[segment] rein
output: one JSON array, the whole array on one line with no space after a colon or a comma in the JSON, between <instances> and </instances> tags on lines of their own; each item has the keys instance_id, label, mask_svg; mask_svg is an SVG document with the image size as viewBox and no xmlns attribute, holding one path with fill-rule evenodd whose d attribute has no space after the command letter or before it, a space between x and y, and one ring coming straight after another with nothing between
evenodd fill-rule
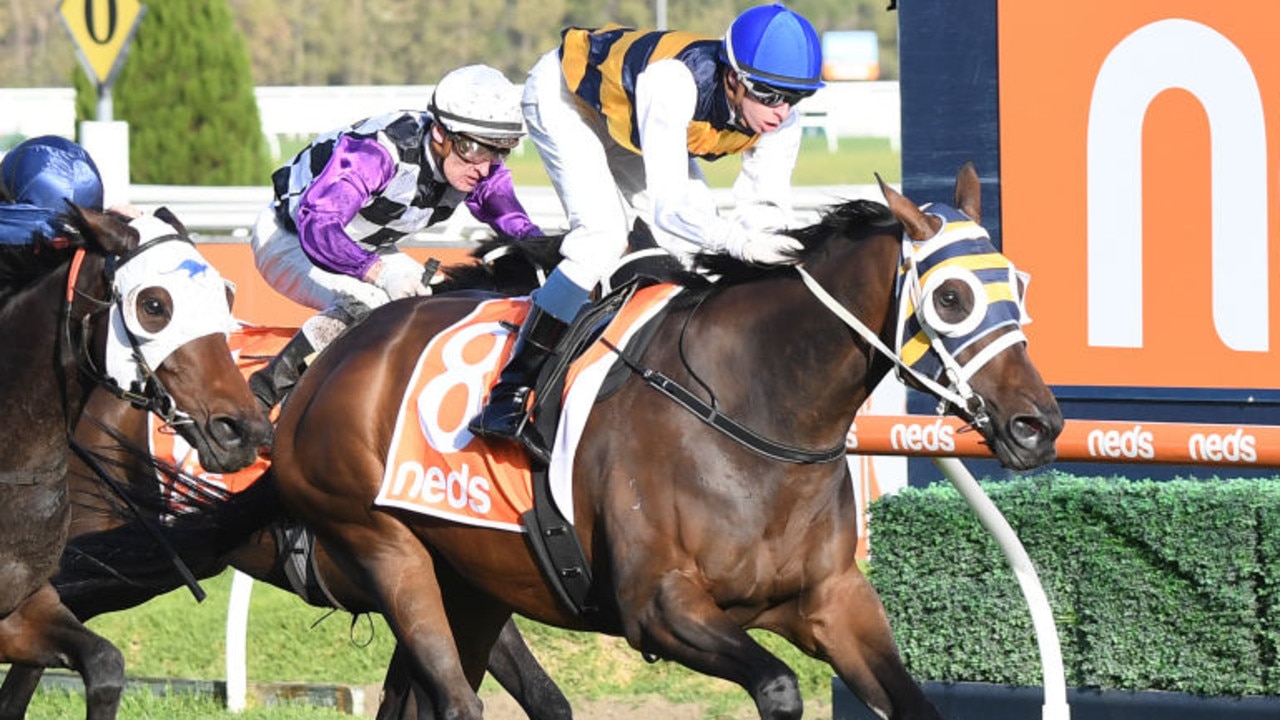
<instances>
[{"instance_id":1,"label":"rein","mask_svg":"<svg viewBox=\"0 0 1280 720\"><path fill-rule=\"evenodd\" d=\"M894 362L900 375L904 372L926 389L944 401L963 408L974 410L964 394L942 385L908 365L869 328L843 306L832 296L806 271L800 267L795 268L808 289L824 306L877 350ZM984 411L978 407L977 412L981 413L985 422L989 423ZM977 398L969 389L968 398ZM974 424L979 425L976 415ZM968 384L963 386L968 391Z\"/></svg>"},{"instance_id":2,"label":"rein","mask_svg":"<svg viewBox=\"0 0 1280 720\"><path fill-rule=\"evenodd\" d=\"M645 367L622 350L607 341L602 340L609 349L617 355L622 362L648 385L737 443L762 456L774 460L798 464L816 464L832 462L841 458L846 454L845 443L823 450L812 450L768 439L751 430L732 418L719 412L714 392L699 380L699 384L711 395L712 401L708 403L686 388L659 371ZM691 319L708 295L703 295L687 315L681 330L679 343L681 359L687 369L693 372L685 358L684 345Z\"/></svg>"},{"instance_id":3,"label":"rein","mask_svg":"<svg viewBox=\"0 0 1280 720\"><path fill-rule=\"evenodd\" d=\"M909 379L938 398L940 415L949 403L968 416L971 426L984 432L992 423L981 396L973 390L968 381L979 369L1010 346L1026 340L1019 328L996 337L962 365L943 342L941 332L928 321L927 300L921 287L919 259L959 241L975 239L974 228L986 239L985 231L970 220L946 226L930 240L909 245L903 240L901 271L903 281L899 286L898 336L908 320L909 304L914 304L921 325L949 383L945 386L914 367L902 357L900 336L898 350L891 349L880 337L842 305L803 267L794 267L809 292L826 308L861 337L873 348L892 360L900 378ZM844 444L825 450L809 450L766 438L719 412L714 392L696 376L685 357L684 345L690 321L708 295L703 295L688 314L680 333L679 347L682 362L711 398L709 403L661 372L645 367L612 344L606 346L647 384L739 444L767 458L792 463L809 464L835 461L846 453ZM980 327L985 318L977 316L966 330L964 337L981 337L988 333Z\"/></svg>"}]
</instances>

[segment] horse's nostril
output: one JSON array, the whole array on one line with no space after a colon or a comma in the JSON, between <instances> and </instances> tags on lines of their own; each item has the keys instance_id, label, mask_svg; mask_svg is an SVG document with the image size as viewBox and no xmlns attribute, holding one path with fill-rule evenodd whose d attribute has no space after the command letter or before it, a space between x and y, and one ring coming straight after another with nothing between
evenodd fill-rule
<instances>
[{"instance_id":1,"label":"horse's nostril","mask_svg":"<svg viewBox=\"0 0 1280 720\"><path fill-rule=\"evenodd\" d=\"M1021 445L1025 447L1033 447L1048 436L1044 422L1038 416L1028 415L1021 415L1012 419L1010 423L1010 432L1013 438Z\"/></svg>"},{"instance_id":2,"label":"horse's nostril","mask_svg":"<svg viewBox=\"0 0 1280 720\"><path fill-rule=\"evenodd\" d=\"M228 415L217 415L210 418L207 424L208 433L222 448L230 448L239 447L245 439L245 433L244 426L236 417Z\"/></svg>"}]
</instances>

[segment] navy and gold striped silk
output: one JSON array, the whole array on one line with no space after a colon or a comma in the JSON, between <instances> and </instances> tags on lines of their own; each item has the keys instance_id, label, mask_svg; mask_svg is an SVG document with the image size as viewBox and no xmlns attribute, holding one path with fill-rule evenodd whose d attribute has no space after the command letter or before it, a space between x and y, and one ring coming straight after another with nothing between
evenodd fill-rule
<instances>
[{"instance_id":1,"label":"navy and gold striped silk","mask_svg":"<svg viewBox=\"0 0 1280 720\"><path fill-rule=\"evenodd\" d=\"M759 136L734 125L717 55L720 41L684 32L641 30L612 25L597 29L568 28L564 31L560 51L561 64L568 88L581 102L604 117L611 139L634 153L641 153L635 108L635 85L638 75L651 63L666 59L677 59L690 70L697 88L697 102L687 135L687 146L690 154L710 160L745 150L755 144Z\"/></svg>"}]
</instances>

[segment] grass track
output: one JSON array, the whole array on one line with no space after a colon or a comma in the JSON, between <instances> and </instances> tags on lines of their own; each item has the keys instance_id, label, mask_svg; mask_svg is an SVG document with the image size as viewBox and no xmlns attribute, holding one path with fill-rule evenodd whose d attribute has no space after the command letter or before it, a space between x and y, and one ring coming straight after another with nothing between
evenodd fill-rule
<instances>
[{"instance_id":1,"label":"grass track","mask_svg":"<svg viewBox=\"0 0 1280 720\"><path fill-rule=\"evenodd\" d=\"M248 673L249 682L304 682L360 685L379 684L394 643L381 617L359 619L353 626L347 613L328 615L285 592L257 583L253 591L249 624ZM655 695L676 703L702 703L705 718L753 718L754 708L744 691L724 681L701 676L672 663L649 664L618 638L564 631L520 619L521 626L535 654L572 700L635 700ZM89 626L115 643L124 653L129 677L224 680L225 618L230 589L230 572L203 583L209 598L199 605L186 590L178 590L132 610L94 618ZM243 718L249 720L350 717L333 711L309 707L251 707L241 716L227 712L212 699L189 696L155 698L144 690L129 690L120 718ZM812 718L829 717L830 673L826 666L805 657L774 636L756 632L756 637L797 671ZM55 689L40 691L27 717L33 720L84 717L83 695ZM503 692L490 679L481 693Z\"/></svg>"}]
</instances>

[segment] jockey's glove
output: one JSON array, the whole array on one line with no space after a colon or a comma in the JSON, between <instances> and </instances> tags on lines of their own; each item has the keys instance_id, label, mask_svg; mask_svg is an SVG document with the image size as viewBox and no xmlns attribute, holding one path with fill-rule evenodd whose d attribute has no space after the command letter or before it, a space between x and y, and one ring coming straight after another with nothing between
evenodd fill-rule
<instances>
[{"instance_id":1,"label":"jockey's glove","mask_svg":"<svg viewBox=\"0 0 1280 720\"><path fill-rule=\"evenodd\" d=\"M731 256L747 262L763 265L782 265L795 264L800 261L796 255L803 247L799 240L786 235L767 231L748 231L732 235L724 248Z\"/></svg>"},{"instance_id":2,"label":"jockey's glove","mask_svg":"<svg viewBox=\"0 0 1280 720\"><path fill-rule=\"evenodd\" d=\"M400 252L383 255L378 262L382 269L375 274L371 272L373 284L384 291L393 300L409 297L430 295L432 290L423 283L424 268L412 258Z\"/></svg>"}]
</instances>

